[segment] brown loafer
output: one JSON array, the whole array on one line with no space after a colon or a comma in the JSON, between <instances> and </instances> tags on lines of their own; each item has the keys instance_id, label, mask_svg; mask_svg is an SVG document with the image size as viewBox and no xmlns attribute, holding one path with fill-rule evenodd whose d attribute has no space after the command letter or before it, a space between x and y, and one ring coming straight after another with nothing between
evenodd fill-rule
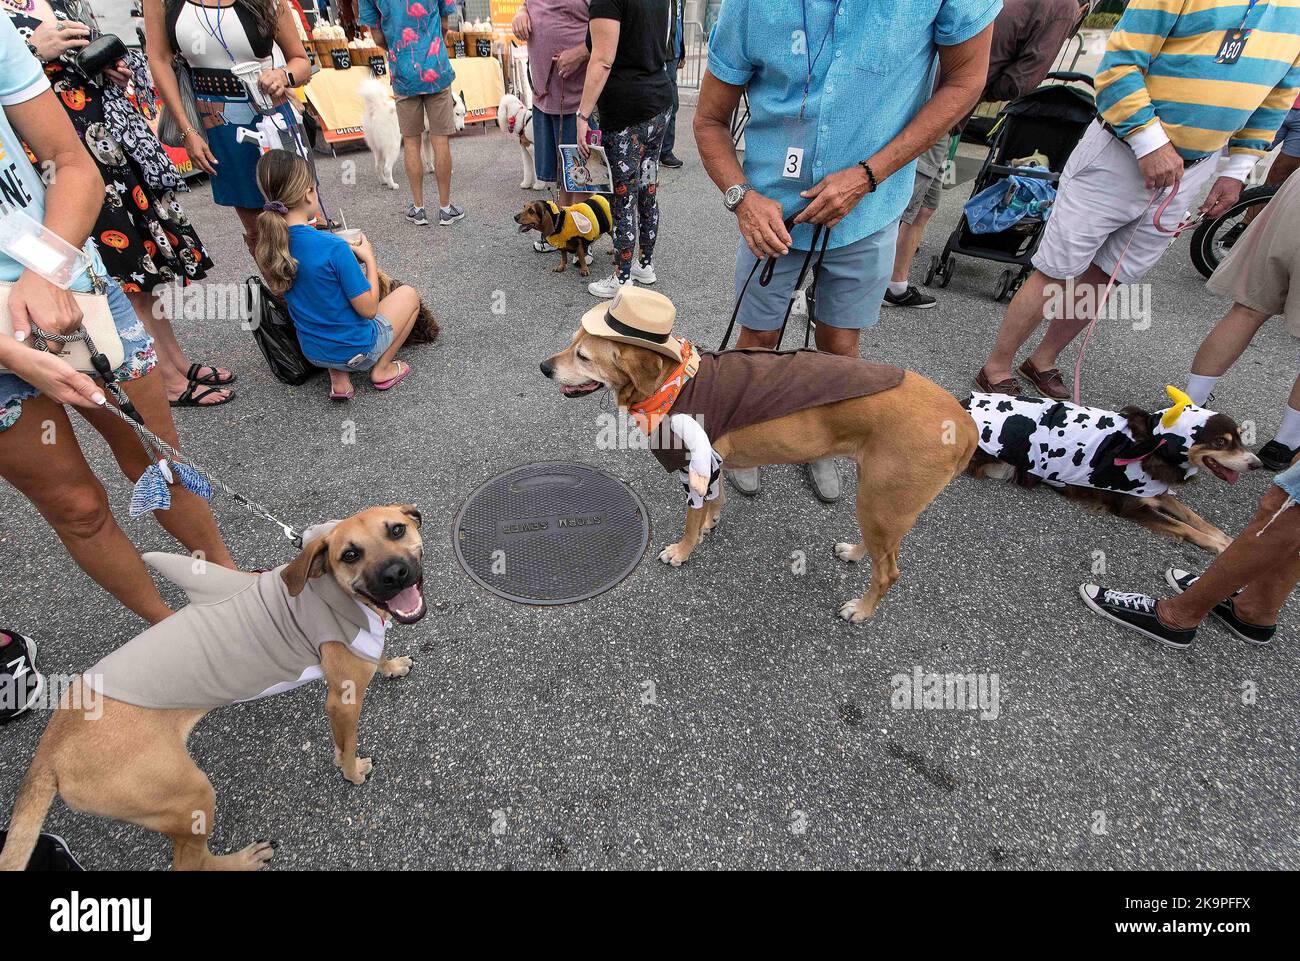
<instances>
[{"instance_id":1,"label":"brown loafer","mask_svg":"<svg viewBox=\"0 0 1300 961\"><path fill-rule=\"evenodd\" d=\"M1043 371L1036 370L1028 359L1019 366L1019 372L1025 376L1039 393L1046 397L1058 400L1065 400L1070 398L1071 392L1065 384L1059 369L1053 368Z\"/></svg>"},{"instance_id":2,"label":"brown loafer","mask_svg":"<svg viewBox=\"0 0 1300 961\"><path fill-rule=\"evenodd\" d=\"M1003 394L1011 396L1020 396L1022 392L1020 383L1013 377L994 383L990 382L982 367L975 377L974 384L980 392Z\"/></svg>"}]
</instances>

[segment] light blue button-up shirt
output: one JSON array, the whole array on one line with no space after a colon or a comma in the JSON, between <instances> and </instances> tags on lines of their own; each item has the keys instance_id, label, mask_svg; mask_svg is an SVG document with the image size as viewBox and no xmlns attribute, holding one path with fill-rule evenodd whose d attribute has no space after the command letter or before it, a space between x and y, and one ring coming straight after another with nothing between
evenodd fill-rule
<instances>
[{"instance_id":1,"label":"light blue button-up shirt","mask_svg":"<svg viewBox=\"0 0 1300 961\"><path fill-rule=\"evenodd\" d=\"M928 98L932 87L938 46L965 42L991 24L1002 7L1001 0L838 0L725 0L709 42L709 71L723 83L747 87L751 113L743 165L747 180L760 192L781 202L788 218L808 203L799 193L827 175L869 158L900 133ZM831 233L830 247L846 246L882 230L900 217L912 194L915 160L882 181L877 191L866 195ZM782 177L783 164L790 146L803 147L803 181ZM804 224L793 235L796 248L808 249L812 227ZM810 56L814 60L803 120L799 120Z\"/></svg>"}]
</instances>

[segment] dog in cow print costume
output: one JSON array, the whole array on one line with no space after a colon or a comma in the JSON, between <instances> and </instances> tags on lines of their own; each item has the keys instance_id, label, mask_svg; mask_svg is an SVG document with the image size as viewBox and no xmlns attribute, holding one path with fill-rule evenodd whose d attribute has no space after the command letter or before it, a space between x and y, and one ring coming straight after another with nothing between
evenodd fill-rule
<instances>
[{"instance_id":1,"label":"dog in cow print costume","mask_svg":"<svg viewBox=\"0 0 1300 961\"><path fill-rule=\"evenodd\" d=\"M1117 412L1036 397L974 392L964 405L979 429L979 447L967 471L977 477L1013 478L1026 487L1041 481L1069 497L1089 501L1158 532L1218 552L1231 540L1174 497L1169 488L1189 480L1203 467L1229 484L1235 484L1242 472L1260 467L1260 460L1243 445L1236 422L1227 415L1195 406L1183 392L1167 388L1174 405L1153 414L1133 405Z\"/></svg>"}]
</instances>

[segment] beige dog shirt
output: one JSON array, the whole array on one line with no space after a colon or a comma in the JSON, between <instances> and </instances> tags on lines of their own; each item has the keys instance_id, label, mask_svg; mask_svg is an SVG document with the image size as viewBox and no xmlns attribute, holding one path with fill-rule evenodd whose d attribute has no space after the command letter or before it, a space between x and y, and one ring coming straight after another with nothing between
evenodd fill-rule
<instances>
[{"instance_id":1,"label":"beige dog shirt","mask_svg":"<svg viewBox=\"0 0 1300 961\"><path fill-rule=\"evenodd\" d=\"M320 646L327 642L344 642L355 655L376 664L382 656L386 621L346 593L329 573L312 579L297 597L291 597L281 576L283 567L257 575L238 573L182 555L147 553L144 562L184 590L191 602L187 607L135 637L91 668L85 678L96 691L113 699L148 708L213 708L287 691L322 677Z\"/></svg>"}]
</instances>

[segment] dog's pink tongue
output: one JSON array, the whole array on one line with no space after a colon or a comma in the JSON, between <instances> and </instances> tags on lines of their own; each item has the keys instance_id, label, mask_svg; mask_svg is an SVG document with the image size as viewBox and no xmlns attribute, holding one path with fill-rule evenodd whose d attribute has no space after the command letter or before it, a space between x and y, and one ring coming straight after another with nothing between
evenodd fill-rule
<instances>
[{"instance_id":1,"label":"dog's pink tongue","mask_svg":"<svg viewBox=\"0 0 1300 961\"><path fill-rule=\"evenodd\" d=\"M390 612L406 615L418 611L421 603L420 589L418 585L412 585L388 600L386 606Z\"/></svg>"},{"instance_id":2,"label":"dog's pink tongue","mask_svg":"<svg viewBox=\"0 0 1300 961\"><path fill-rule=\"evenodd\" d=\"M1235 485L1240 478L1240 473L1234 470L1224 468L1225 476L1224 478L1229 485Z\"/></svg>"}]
</instances>

